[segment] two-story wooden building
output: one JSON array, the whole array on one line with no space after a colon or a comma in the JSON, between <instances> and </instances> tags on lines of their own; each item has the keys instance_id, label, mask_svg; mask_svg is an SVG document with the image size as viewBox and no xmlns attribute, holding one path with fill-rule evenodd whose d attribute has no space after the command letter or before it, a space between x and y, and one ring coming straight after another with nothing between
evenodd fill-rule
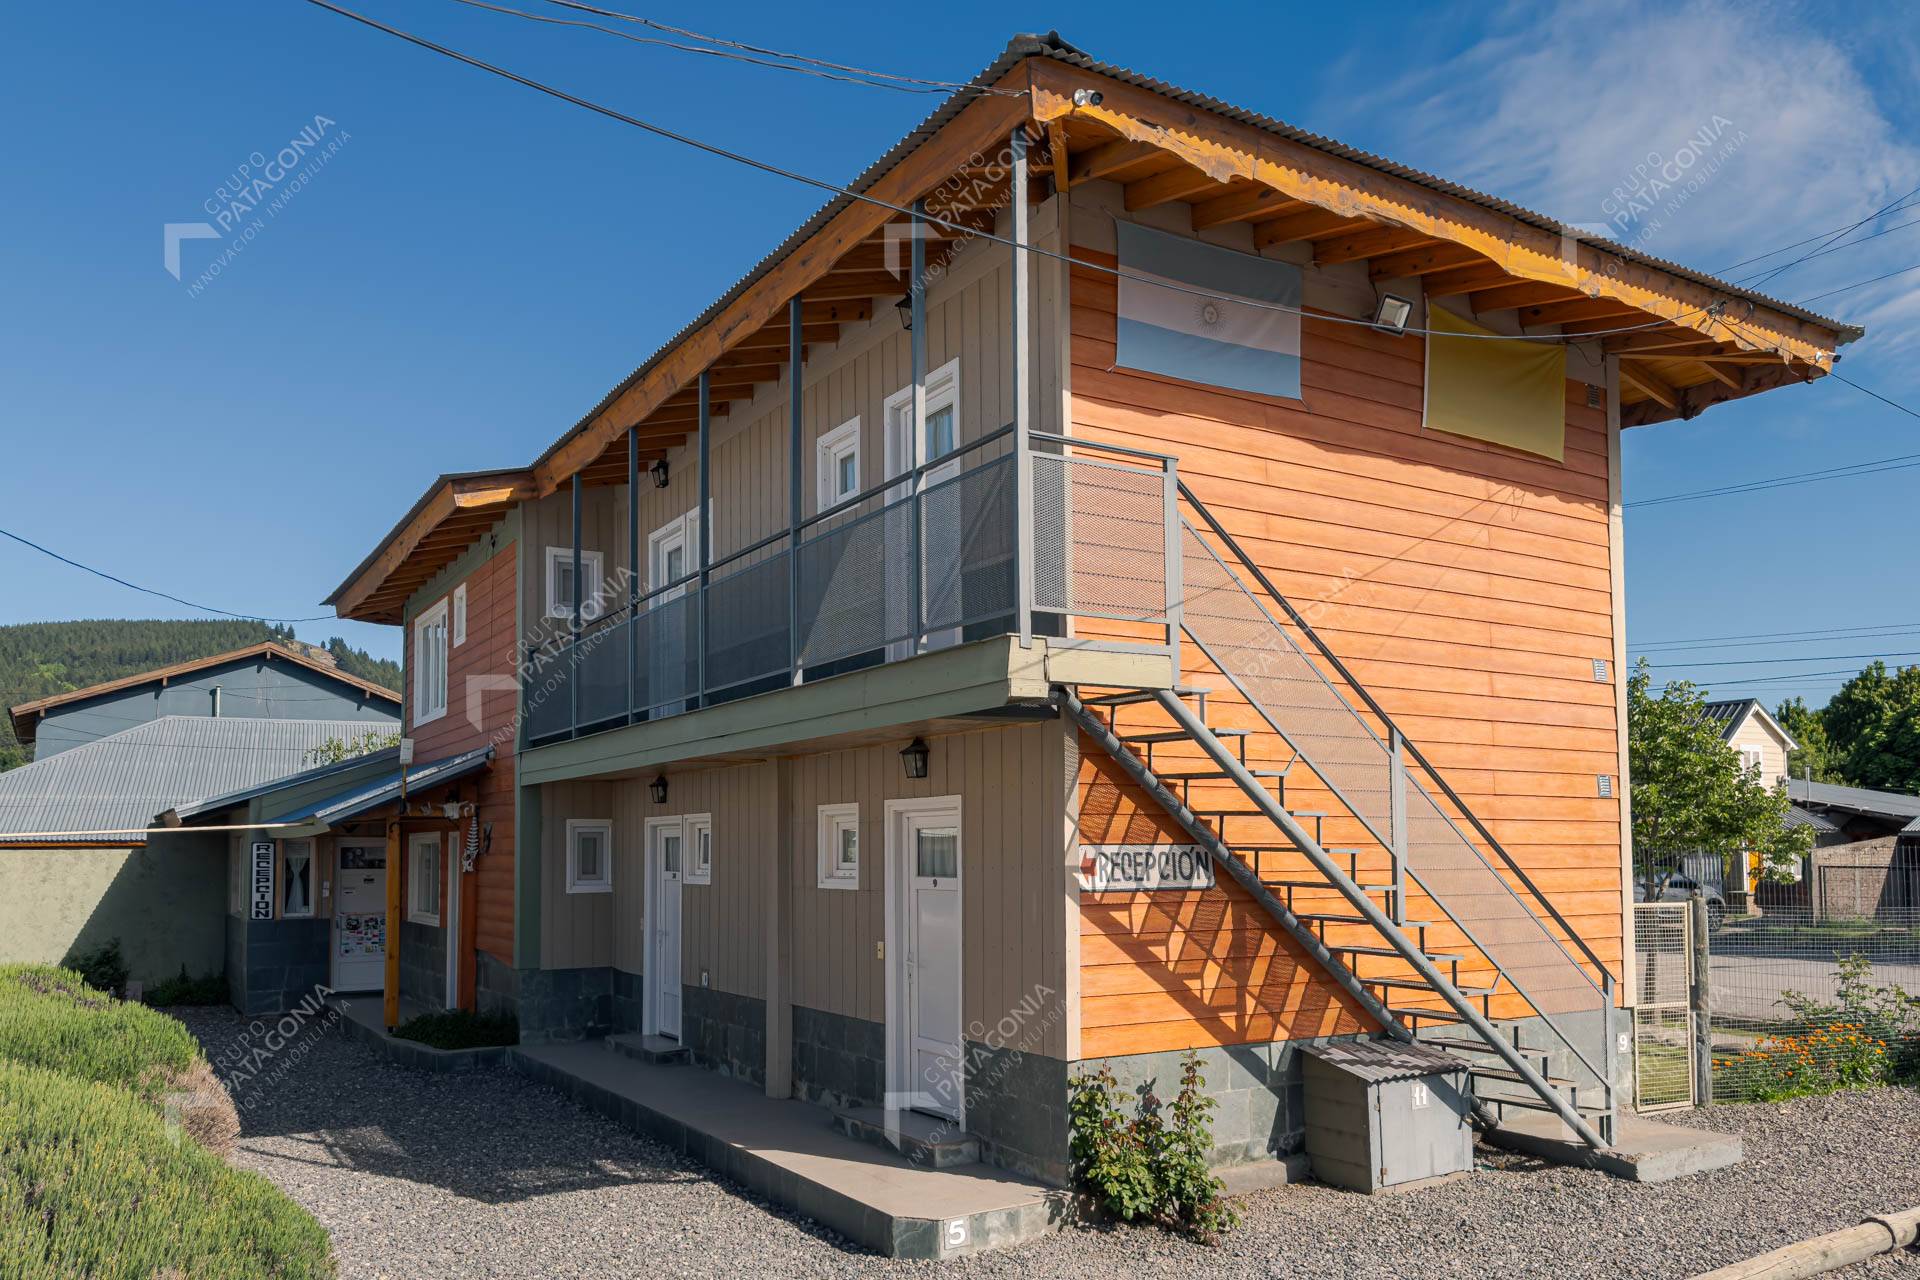
<instances>
[{"instance_id":1,"label":"two-story wooden building","mask_svg":"<svg viewBox=\"0 0 1920 1280\"><path fill-rule=\"evenodd\" d=\"M1068 1077L1095 1059L1164 1084L1180 1050L1204 1052L1224 1162L1291 1154L1304 1131L1295 1048L1319 1037L1421 1034L1472 1058L1481 1119L1532 1106L1604 1145L1629 1061L1617 1049L1631 921L1625 742L1620 433L1819 376L1857 330L1577 231L1499 200L1089 57L1055 37L1023 37L522 468L440 478L331 597L341 616L405 627L409 733L422 763L495 748L471 799L493 837L463 889L454 1002L517 1011L526 1040L632 1032L681 1041L698 1061L787 1097L933 1113L977 1136L988 1159L1056 1181L1066 1176Z\"/></svg>"}]
</instances>

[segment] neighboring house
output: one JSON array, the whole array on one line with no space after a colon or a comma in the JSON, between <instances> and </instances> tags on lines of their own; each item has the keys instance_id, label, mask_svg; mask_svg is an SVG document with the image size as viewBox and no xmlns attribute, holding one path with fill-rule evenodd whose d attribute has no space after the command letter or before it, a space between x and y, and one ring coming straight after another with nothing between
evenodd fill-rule
<instances>
[{"instance_id":1,"label":"neighboring house","mask_svg":"<svg viewBox=\"0 0 1920 1280\"><path fill-rule=\"evenodd\" d=\"M1814 920L1882 920L1905 928L1920 925L1920 846L1900 833L1816 849L1811 856L1809 903Z\"/></svg>"},{"instance_id":2,"label":"neighboring house","mask_svg":"<svg viewBox=\"0 0 1920 1280\"><path fill-rule=\"evenodd\" d=\"M1301 1150L1299 1042L1323 1037L1430 1032L1476 1058L1482 1106L1550 1108L1601 1144L1626 1058L1615 1054L1632 915L1625 826L1620 432L1819 375L1857 330L1580 233L1495 199L1091 59L1053 37L1020 39L962 92L829 204L523 468L441 476L330 598L341 617L403 626L414 768L483 766L353 815L384 833L391 902L422 930L387 930L393 999L517 1013L526 1043L627 1032L681 1042L697 1062L788 1099L928 1112L976 1138L986 1159L1057 1182L1066 1178L1068 1078L1100 1061L1167 1094L1182 1050L1199 1049L1217 1095L1216 1160L1267 1160ZM1524 1023L1528 1043L1585 1084L1578 1109L1534 1076L1487 1017ZM479 822L492 839L454 886L442 868ZM923 237L893 210L922 199L945 222ZM1522 332L1589 337L1577 345L1485 341ZM1423 334L1390 332L1401 300Z\"/></svg>"},{"instance_id":3,"label":"neighboring house","mask_svg":"<svg viewBox=\"0 0 1920 1280\"><path fill-rule=\"evenodd\" d=\"M390 726L399 713L399 697L394 692L340 670L329 658L316 658L270 641L15 705L10 711L16 738L34 747L36 761L165 716L362 721L373 730Z\"/></svg>"},{"instance_id":4,"label":"neighboring house","mask_svg":"<svg viewBox=\"0 0 1920 1280\"><path fill-rule=\"evenodd\" d=\"M134 980L149 983L186 972L195 977L224 971L234 930L230 909L243 887L229 882L228 837L222 832L150 831L159 812L219 793L300 772L311 764L311 753L333 740L349 740L383 723L361 719L284 719L167 715L58 752L0 775L0 962L60 962L73 948L88 949L118 939Z\"/></svg>"},{"instance_id":5,"label":"neighboring house","mask_svg":"<svg viewBox=\"0 0 1920 1280\"><path fill-rule=\"evenodd\" d=\"M1756 699L1746 698L1706 702L1701 709L1706 717L1720 727L1722 740L1738 755L1742 769L1770 788L1778 788L1788 780L1788 754L1798 745ZM1758 889L1760 898L1768 898L1757 853L1734 859L1733 882L1727 886L1728 908L1744 914ZM1806 867L1802 860L1786 871L1795 884L1804 879Z\"/></svg>"},{"instance_id":6,"label":"neighboring house","mask_svg":"<svg viewBox=\"0 0 1920 1280\"><path fill-rule=\"evenodd\" d=\"M1791 778L1788 782L1789 796L1796 808L1834 824L1850 842L1901 833L1920 816L1920 796Z\"/></svg>"}]
</instances>

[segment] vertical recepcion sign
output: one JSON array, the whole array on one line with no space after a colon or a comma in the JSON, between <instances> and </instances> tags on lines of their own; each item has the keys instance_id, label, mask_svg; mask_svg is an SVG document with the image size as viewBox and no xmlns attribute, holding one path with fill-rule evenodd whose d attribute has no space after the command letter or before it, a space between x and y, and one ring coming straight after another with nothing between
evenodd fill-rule
<instances>
[{"instance_id":1,"label":"vertical recepcion sign","mask_svg":"<svg viewBox=\"0 0 1920 1280\"><path fill-rule=\"evenodd\" d=\"M271 920L273 916L275 861L275 844L271 841L252 842L251 891L251 905L250 918L256 920Z\"/></svg>"}]
</instances>

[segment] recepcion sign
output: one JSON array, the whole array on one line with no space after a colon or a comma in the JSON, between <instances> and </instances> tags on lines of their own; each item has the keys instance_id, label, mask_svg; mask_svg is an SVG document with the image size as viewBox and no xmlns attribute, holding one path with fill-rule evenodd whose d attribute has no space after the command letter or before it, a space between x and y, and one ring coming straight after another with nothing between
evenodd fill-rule
<instances>
[{"instance_id":1,"label":"recepcion sign","mask_svg":"<svg viewBox=\"0 0 1920 1280\"><path fill-rule=\"evenodd\" d=\"M272 920L274 907L275 844L271 841L258 841L251 844L251 903L250 918L257 920Z\"/></svg>"},{"instance_id":2,"label":"recepcion sign","mask_svg":"<svg viewBox=\"0 0 1920 1280\"><path fill-rule=\"evenodd\" d=\"M1079 849L1079 884L1085 892L1150 891L1188 891L1214 888L1215 880L1211 856L1198 844L1126 844L1118 845L1082 845Z\"/></svg>"}]
</instances>

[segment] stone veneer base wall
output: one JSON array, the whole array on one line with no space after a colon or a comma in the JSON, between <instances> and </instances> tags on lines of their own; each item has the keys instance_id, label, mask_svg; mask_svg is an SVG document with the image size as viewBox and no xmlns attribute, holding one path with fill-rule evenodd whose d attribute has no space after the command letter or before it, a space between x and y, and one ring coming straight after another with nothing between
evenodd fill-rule
<instances>
[{"instance_id":1,"label":"stone veneer base wall","mask_svg":"<svg viewBox=\"0 0 1920 1280\"><path fill-rule=\"evenodd\" d=\"M227 974L230 999L236 1009L248 1016L282 1012L296 1005L330 980L329 946L331 921L325 918L257 920L229 914L226 919Z\"/></svg>"},{"instance_id":2,"label":"stone veneer base wall","mask_svg":"<svg viewBox=\"0 0 1920 1280\"><path fill-rule=\"evenodd\" d=\"M682 1002L682 1041L695 1063L726 1075L765 1086L766 1016L764 1000L696 986L684 986Z\"/></svg>"},{"instance_id":3,"label":"stone veneer base wall","mask_svg":"<svg viewBox=\"0 0 1920 1280\"><path fill-rule=\"evenodd\" d=\"M884 1105L886 1031L883 1023L816 1010L796 1004L791 1009L794 1096L813 1103L839 1108Z\"/></svg>"},{"instance_id":4,"label":"stone veneer base wall","mask_svg":"<svg viewBox=\"0 0 1920 1280\"><path fill-rule=\"evenodd\" d=\"M434 1010L445 1009L446 1002L446 930L441 927L402 919L398 927L400 950L399 975L401 1001L409 1007Z\"/></svg>"}]
</instances>

